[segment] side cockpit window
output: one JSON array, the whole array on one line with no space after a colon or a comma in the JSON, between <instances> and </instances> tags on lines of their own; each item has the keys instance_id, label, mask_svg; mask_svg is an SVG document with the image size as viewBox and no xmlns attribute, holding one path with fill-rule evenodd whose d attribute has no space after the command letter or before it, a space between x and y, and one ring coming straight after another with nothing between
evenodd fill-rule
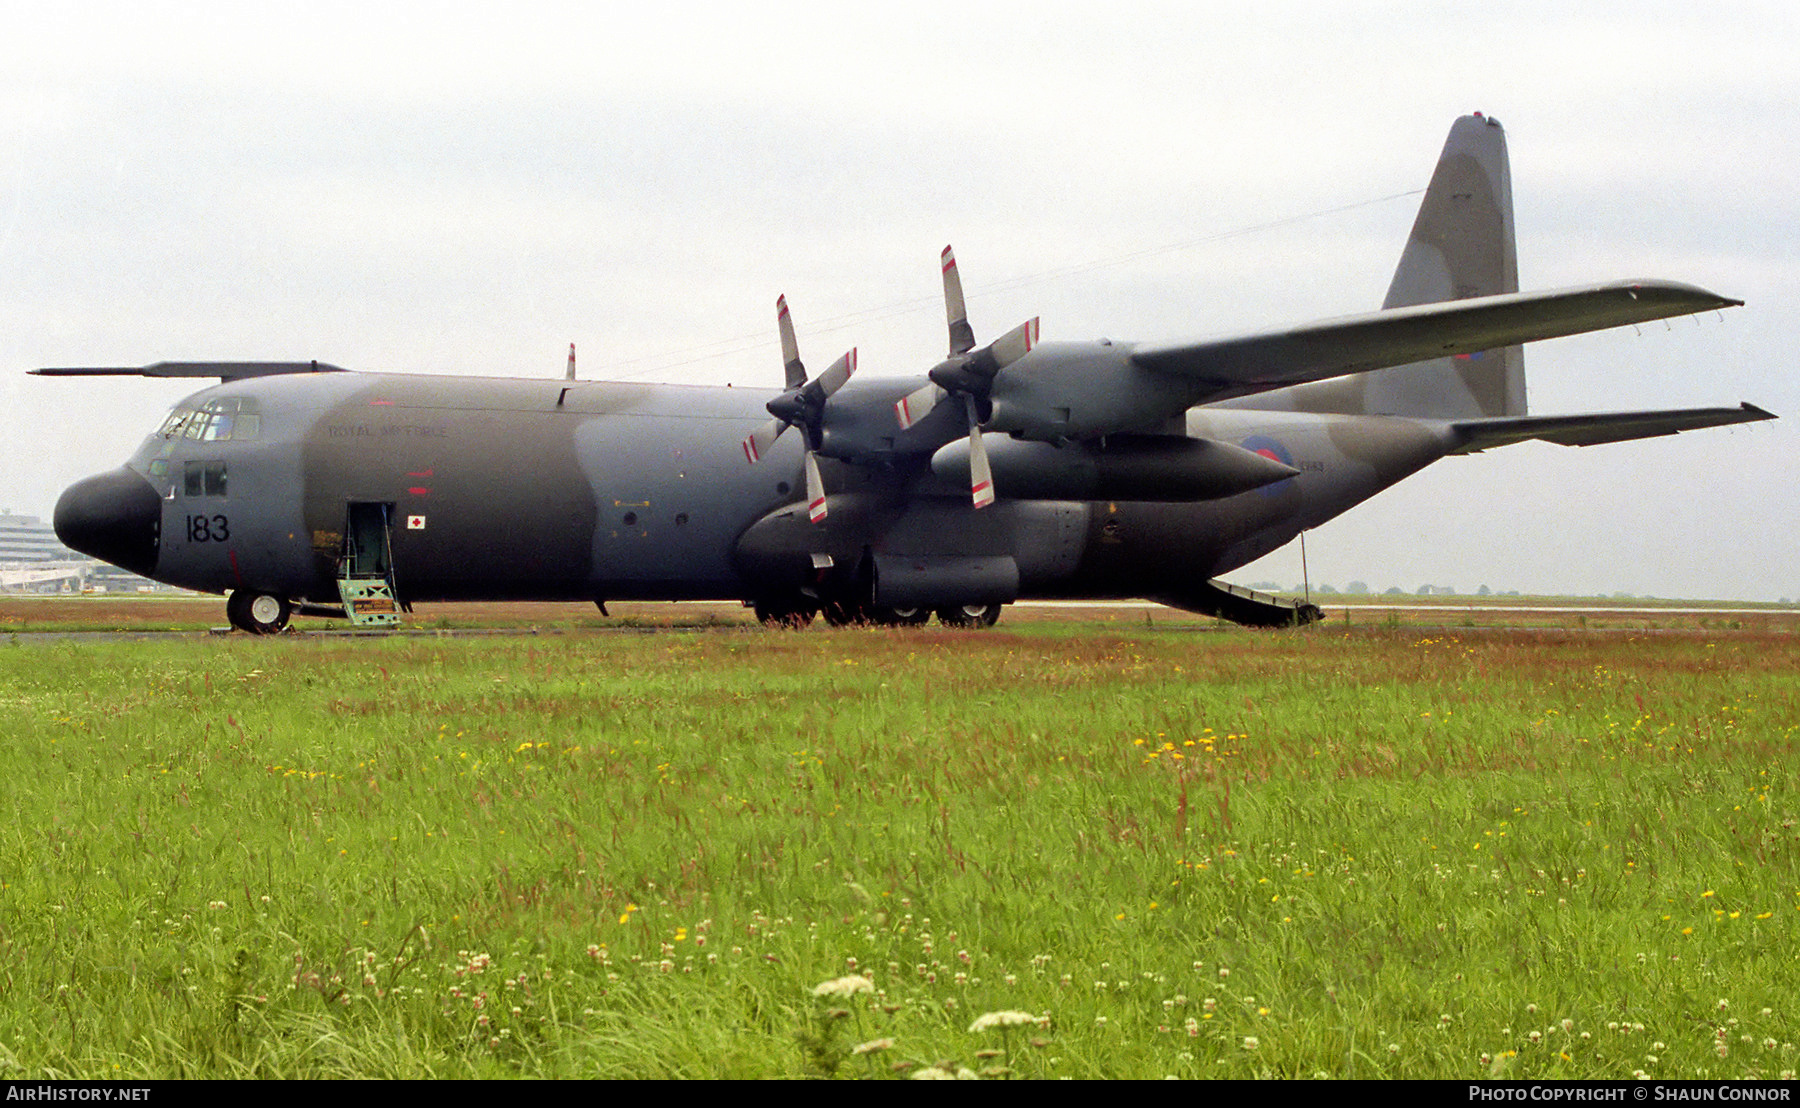
<instances>
[{"instance_id":1,"label":"side cockpit window","mask_svg":"<svg viewBox=\"0 0 1800 1108\"><path fill-rule=\"evenodd\" d=\"M189 497L222 497L227 495L226 464L222 461L205 461L192 460L184 462L184 494Z\"/></svg>"},{"instance_id":2,"label":"side cockpit window","mask_svg":"<svg viewBox=\"0 0 1800 1108\"><path fill-rule=\"evenodd\" d=\"M166 439L183 439L205 442L252 441L260 438L260 415L255 397L215 397L202 402L197 408L179 407L172 411L158 433Z\"/></svg>"}]
</instances>

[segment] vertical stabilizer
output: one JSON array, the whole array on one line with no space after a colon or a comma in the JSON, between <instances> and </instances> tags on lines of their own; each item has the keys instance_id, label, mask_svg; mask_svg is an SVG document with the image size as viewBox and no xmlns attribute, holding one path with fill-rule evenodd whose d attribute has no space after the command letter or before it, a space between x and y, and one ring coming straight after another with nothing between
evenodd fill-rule
<instances>
[{"instance_id":1,"label":"vertical stabilizer","mask_svg":"<svg viewBox=\"0 0 1800 1108\"><path fill-rule=\"evenodd\" d=\"M1459 118L1452 126L1382 307L1393 308L1519 291L1510 176L1504 134L1499 121L1476 114ZM1289 389L1242 401L1244 407L1292 407L1304 411L1459 419L1526 414L1522 347L1514 346L1461 357L1437 359Z\"/></svg>"}]
</instances>

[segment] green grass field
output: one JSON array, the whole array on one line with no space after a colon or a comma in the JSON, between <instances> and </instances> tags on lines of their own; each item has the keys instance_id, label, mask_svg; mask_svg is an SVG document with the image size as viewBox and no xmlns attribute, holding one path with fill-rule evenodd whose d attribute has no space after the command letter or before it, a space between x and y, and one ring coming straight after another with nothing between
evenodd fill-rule
<instances>
[{"instance_id":1,"label":"green grass field","mask_svg":"<svg viewBox=\"0 0 1800 1108\"><path fill-rule=\"evenodd\" d=\"M1043 621L985 633L719 630L453 638L219 637L144 643L1 640L0 1077L885 1077L938 1068L1035 1077L1790 1077L1800 1064L1800 830L1794 786L1800 719L1800 639L1789 633L1436 632L1359 626L1284 633Z\"/></svg>"}]
</instances>

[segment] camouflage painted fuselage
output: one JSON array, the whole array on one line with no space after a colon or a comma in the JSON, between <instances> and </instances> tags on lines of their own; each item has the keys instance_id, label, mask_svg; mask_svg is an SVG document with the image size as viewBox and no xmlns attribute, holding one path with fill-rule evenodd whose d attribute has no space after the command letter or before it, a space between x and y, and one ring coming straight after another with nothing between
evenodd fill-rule
<instances>
[{"instance_id":1,"label":"camouflage painted fuselage","mask_svg":"<svg viewBox=\"0 0 1800 1108\"><path fill-rule=\"evenodd\" d=\"M366 374L309 374L240 381L202 391L177 407L195 411L233 399L259 416L252 439L153 434L127 465L153 489L160 505L154 563L134 567L161 581L212 593L243 589L331 603L350 504L390 505L393 579L402 599L752 599L820 582L813 555L830 556L832 580L845 582L873 557L1012 560L1018 597L1179 595L1288 542L1298 532L1344 510L1445 454L1454 443L1445 426L1416 420L1195 409L1187 420L1195 437L1238 443L1299 469L1297 477L1235 496L1197 503L1007 500L977 512L963 489L935 478L924 454L898 452L881 465L825 463L831 516L813 525L800 502L800 445L787 440L759 465L745 465L738 444L764 418L765 390ZM852 382L876 406L918 385L916 380ZM196 487L185 475L209 468L224 479Z\"/></svg>"}]
</instances>

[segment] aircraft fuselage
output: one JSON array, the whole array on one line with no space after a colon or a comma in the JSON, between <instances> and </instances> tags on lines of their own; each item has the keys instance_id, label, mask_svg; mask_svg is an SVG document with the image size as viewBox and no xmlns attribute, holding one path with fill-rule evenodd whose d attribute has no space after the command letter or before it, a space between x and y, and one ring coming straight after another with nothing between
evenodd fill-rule
<instances>
[{"instance_id":1,"label":"aircraft fuselage","mask_svg":"<svg viewBox=\"0 0 1800 1108\"><path fill-rule=\"evenodd\" d=\"M824 464L832 514L814 525L801 504L800 444L785 439L761 465L745 465L739 441L760 422L772 390L378 374L304 374L231 382L191 396L126 464L156 498L154 557L130 567L166 583L208 592L247 590L334 604L354 506L378 506L386 521L395 589L403 602L457 599L748 599L808 590L876 589L876 599L999 603L1023 597L1179 595L1272 549L1446 453L1452 442L1443 428L1416 420L1195 409L1187 420L1194 437L1236 443L1299 469L1295 478L1219 500L1174 503L1004 499L985 512L972 509L965 488L940 481L921 455L896 454L886 465ZM902 393L917 380L854 382L846 390ZM78 515L86 482L71 488L58 515ZM144 529L148 516L125 514L118 526Z\"/></svg>"}]
</instances>

